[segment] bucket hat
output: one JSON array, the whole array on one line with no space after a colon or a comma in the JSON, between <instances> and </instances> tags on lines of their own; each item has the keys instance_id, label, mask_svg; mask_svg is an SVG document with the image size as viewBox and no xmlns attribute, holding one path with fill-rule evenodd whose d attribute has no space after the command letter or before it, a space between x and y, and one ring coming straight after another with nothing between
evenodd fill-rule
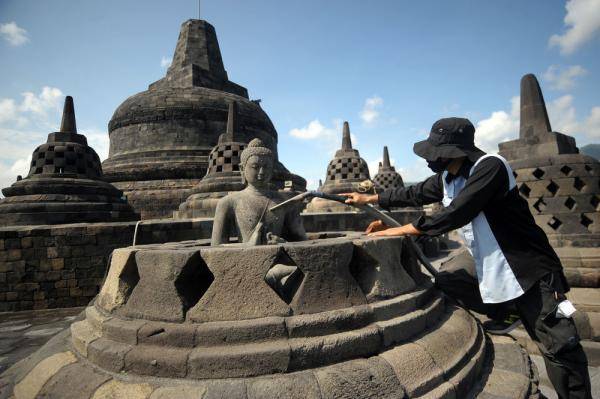
<instances>
[{"instance_id":1,"label":"bucket hat","mask_svg":"<svg viewBox=\"0 0 600 399\"><path fill-rule=\"evenodd\" d=\"M413 150L415 154L429 161L435 161L441 158L455 158L466 157L475 162L484 152L475 146L474 141L474 137L475 129L473 125L468 119L452 117L440 119L434 123L427 139L414 144Z\"/></svg>"}]
</instances>

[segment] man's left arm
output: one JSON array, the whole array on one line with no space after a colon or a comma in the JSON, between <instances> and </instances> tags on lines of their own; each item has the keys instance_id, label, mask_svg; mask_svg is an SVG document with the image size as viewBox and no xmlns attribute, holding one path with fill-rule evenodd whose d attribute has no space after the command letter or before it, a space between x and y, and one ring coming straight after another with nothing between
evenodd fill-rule
<instances>
[{"instance_id":1,"label":"man's left arm","mask_svg":"<svg viewBox=\"0 0 600 399\"><path fill-rule=\"evenodd\" d=\"M436 214L428 216L422 216L413 223L397 228L389 229L385 231L374 233L374 235L380 236L387 231L387 235L415 235L424 234L432 236L440 235L461 227L472 221L484 208L489 202L504 195L508 189L508 173L502 161L495 157L491 157L478 164L473 173L467 180L465 186L449 205Z\"/></svg>"}]
</instances>

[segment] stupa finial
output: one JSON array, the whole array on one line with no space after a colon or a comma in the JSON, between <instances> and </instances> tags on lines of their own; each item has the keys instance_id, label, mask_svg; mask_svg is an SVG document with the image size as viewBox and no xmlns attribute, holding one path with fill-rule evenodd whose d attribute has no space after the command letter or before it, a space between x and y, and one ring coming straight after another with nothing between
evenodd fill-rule
<instances>
[{"instance_id":1,"label":"stupa finial","mask_svg":"<svg viewBox=\"0 0 600 399\"><path fill-rule=\"evenodd\" d=\"M346 121L344 121L343 128L343 132L342 145L341 149L344 150L352 150L352 144L350 132L349 123Z\"/></svg>"},{"instance_id":2,"label":"stupa finial","mask_svg":"<svg viewBox=\"0 0 600 399\"><path fill-rule=\"evenodd\" d=\"M382 166L385 168L390 168L391 165L390 162L388 148L387 146L384 146L383 153L383 159Z\"/></svg>"},{"instance_id":3,"label":"stupa finial","mask_svg":"<svg viewBox=\"0 0 600 399\"><path fill-rule=\"evenodd\" d=\"M229 104L228 110L227 125L225 134L221 137L220 141L223 142L228 141L226 142L231 142L235 141L234 139L235 135L238 130L238 114L237 116L238 109L236 101L231 101Z\"/></svg>"},{"instance_id":4,"label":"stupa finial","mask_svg":"<svg viewBox=\"0 0 600 399\"><path fill-rule=\"evenodd\" d=\"M552 131L547 112L542 92L537 79L534 74L528 74L522 77L520 87L520 138L523 139L529 137L542 135Z\"/></svg>"},{"instance_id":5,"label":"stupa finial","mask_svg":"<svg viewBox=\"0 0 600 399\"><path fill-rule=\"evenodd\" d=\"M66 96L63 111L61 124L60 128L60 132L65 133L77 133L75 116L73 98L70 96Z\"/></svg>"}]
</instances>

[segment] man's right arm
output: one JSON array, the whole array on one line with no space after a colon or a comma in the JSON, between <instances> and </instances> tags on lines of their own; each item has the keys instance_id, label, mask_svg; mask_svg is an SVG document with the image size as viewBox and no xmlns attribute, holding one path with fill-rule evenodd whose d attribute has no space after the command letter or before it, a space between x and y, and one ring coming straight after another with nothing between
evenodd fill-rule
<instances>
[{"instance_id":1,"label":"man's right arm","mask_svg":"<svg viewBox=\"0 0 600 399\"><path fill-rule=\"evenodd\" d=\"M440 202L443 198L443 191L442 174L440 173L428 178L422 182L409 187L395 188L386 190L379 194L379 198L378 202L380 206L386 209L394 207L403 207L420 206Z\"/></svg>"}]
</instances>

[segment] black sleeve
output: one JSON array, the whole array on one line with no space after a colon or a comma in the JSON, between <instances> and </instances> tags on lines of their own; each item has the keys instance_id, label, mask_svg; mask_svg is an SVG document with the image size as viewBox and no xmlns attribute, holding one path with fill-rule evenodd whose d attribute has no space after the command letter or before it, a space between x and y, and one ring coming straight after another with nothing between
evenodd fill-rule
<instances>
[{"instance_id":1,"label":"black sleeve","mask_svg":"<svg viewBox=\"0 0 600 399\"><path fill-rule=\"evenodd\" d=\"M394 207L420 206L438 202L442 200L443 194L442 173L431 176L422 182L412 186L385 190L379 196L379 205L386 209Z\"/></svg>"},{"instance_id":2,"label":"black sleeve","mask_svg":"<svg viewBox=\"0 0 600 399\"><path fill-rule=\"evenodd\" d=\"M508 175L507 170L502 161L495 157L491 157L481 161L467 180L465 186L449 205L439 212L430 216L422 216L413 223L416 228L427 235L439 235L461 227L472 221L489 203L504 196L508 190Z\"/></svg>"}]
</instances>

